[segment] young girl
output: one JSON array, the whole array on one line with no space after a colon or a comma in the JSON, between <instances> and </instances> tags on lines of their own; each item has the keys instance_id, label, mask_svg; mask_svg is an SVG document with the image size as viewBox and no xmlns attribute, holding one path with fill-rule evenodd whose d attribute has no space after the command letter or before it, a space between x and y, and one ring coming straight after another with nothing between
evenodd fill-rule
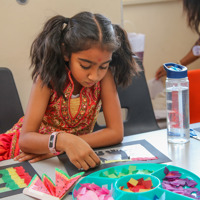
<instances>
[{"instance_id":1,"label":"young girl","mask_svg":"<svg viewBox=\"0 0 200 200\"><path fill-rule=\"evenodd\" d=\"M13 128L4 134L0 134L0 160L9 159L15 157L15 160L22 161L28 160L34 162L51 157L60 153L65 152L73 164L78 168L82 168L86 170L99 164L100 160L92 148L107 146L116 144L121 142L123 138L123 124L116 85L120 85L124 86L128 85L133 75L137 73L136 67L125 31L117 25L113 25L107 18L99 14L94 14L87 12L82 12L70 18L66 18L62 16L56 16L47 21L42 31L32 44L31 51L31 58L33 70L32 76L34 81L29 101L25 115ZM106 128L95 132L93 130L101 104L103 109L106 124Z\"/></svg>"}]
</instances>

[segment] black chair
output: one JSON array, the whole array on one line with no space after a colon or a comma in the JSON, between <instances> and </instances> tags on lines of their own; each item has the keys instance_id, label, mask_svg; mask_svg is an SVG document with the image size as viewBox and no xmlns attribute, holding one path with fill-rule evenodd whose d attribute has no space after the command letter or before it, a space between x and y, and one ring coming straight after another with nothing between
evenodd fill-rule
<instances>
[{"instance_id":1,"label":"black chair","mask_svg":"<svg viewBox=\"0 0 200 200\"><path fill-rule=\"evenodd\" d=\"M0 133L3 133L10 129L19 119L19 118L23 116L24 114L22 107L17 90L12 73L8 68L0 67Z\"/></svg>"},{"instance_id":2,"label":"black chair","mask_svg":"<svg viewBox=\"0 0 200 200\"><path fill-rule=\"evenodd\" d=\"M124 134L125 136L142 133L156 130L160 129L158 126L154 113L151 100L150 95L147 84L142 63L139 59L139 58L134 56L138 64L141 68L141 71L138 76L135 76L132 81L132 83L129 87L125 88L117 88L122 110L123 108L127 109L127 117L125 121L124 122ZM94 129L94 131L98 130L105 127L100 125L96 122Z\"/></svg>"}]
</instances>

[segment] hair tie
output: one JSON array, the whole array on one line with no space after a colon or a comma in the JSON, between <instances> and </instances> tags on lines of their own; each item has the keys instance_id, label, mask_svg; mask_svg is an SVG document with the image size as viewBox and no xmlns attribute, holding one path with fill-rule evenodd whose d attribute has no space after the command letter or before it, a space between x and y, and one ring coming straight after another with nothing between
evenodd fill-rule
<instances>
[{"instance_id":1,"label":"hair tie","mask_svg":"<svg viewBox=\"0 0 200 200\"><path fill-rule=\"evenodd\" d=\"M71 18L65 18L64 21L64 23L68 24L70 19Z\"/></svg>"}]
</instances>

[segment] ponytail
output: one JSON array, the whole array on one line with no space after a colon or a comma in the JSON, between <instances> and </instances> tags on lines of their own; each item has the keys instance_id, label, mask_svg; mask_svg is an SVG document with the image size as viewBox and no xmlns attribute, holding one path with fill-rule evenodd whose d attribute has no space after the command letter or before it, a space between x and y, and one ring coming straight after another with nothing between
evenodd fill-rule
<instances>
[{"instance_id":1,"label":"ponytail","mask_svg":"<svg viewBox=\"0 0 200 200\"><path fill-rule=\"evenodd\" d=\"M131 49L131 48L126 31L122 29L119 25L113 25L114 29L115 29L115 33L119 40L121 44L119 48L113 53L112 60L110 64L112 72L113 72L116 84L124 87L129 85L131 83L132 77L138 73L137 65L133 57L134 55Z\"/></svg>"},{"instance_id":2,"label":"ponytail","mask_svg":"<svg viewBox=\"0 0 200 200\"><path fill-rule=\"evenodd\" d=\"M66 75L67 77L64 60L61 48L61 46L63 35L63 30L64 24L69 22L69 19L58 15L54 17L47 21L47 22L44 26L43 30L34 41L31 47L30 55L31 57L31 67L34 67L32 74L33 81L35 81L39 74L44 86L45 84L50 88L54 88L57 92L58 96L63 95L63 91L66 81Z\"/></svg>"},{"instance_id":3,"label":"ponytail","mask_svg":"<svg viewBox=\"0 0 200 200\"><path fill-rule=\"evenodd\" d=\"M114 52L112 58L110 65L110 67L113 73L116 84L119 85L126 86L131 83L132 76L137 75L136 65L126 32L118 25L113 25L109 19L99 14L93 14L89 12L82 12L69 19L59 15L52 18L47 21L42 31L34 41L31 47L30 55L31 57L31 67L33 67L32 79L35 81L39 75L43 84L55 90L58 96L64 96L63 91L66 85L66 81L68 80L64 58L64 54L70 57L72 53L73 53L89 49L93 46L98 45L106 50Z\"/></svg>"}]
</instances>

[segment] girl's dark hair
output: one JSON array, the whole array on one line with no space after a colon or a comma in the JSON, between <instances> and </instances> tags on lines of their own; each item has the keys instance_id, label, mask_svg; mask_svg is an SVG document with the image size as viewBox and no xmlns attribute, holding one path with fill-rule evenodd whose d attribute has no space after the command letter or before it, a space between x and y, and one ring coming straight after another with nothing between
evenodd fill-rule
<instances>
[{"instance_id":1,"label":"girl's dark hair","mask_svg":"<svg viewBox=\"0 0 200 200\"><path fill-rule=\"evenodd\" d=\"M188 25L200 35L199 24L200 26L200 0L183 0L183 6L184 10L187 14Z\"/></svg>"},{"instance_id":2,"label":"girl's dark hair","mask_svg":"<svg viewBox=\"0 0 200 200\"><path fill-rule=\"evenodd\" d=\"M89 12L82 12L69 19L59 15L52 18L47 21L42 31L34 41L31 47L31 65L34 69L32 75L33 80L35 81L39 74L44 86L45 84L50 88L54 88L59 96L63 95L63 90L65 86L67 78L67 74L65 66L64 55L65 54L70 58L71 54L80 51L86 50L97 45L101 48L113 52L112 60L110 66L114 76L115 81L117 85L127 86L130 82L133 75L137 73L136 66L126 32L118 25L113 25L109 19L100 14L93 14Z\"/></svg>"}]
</instances>

